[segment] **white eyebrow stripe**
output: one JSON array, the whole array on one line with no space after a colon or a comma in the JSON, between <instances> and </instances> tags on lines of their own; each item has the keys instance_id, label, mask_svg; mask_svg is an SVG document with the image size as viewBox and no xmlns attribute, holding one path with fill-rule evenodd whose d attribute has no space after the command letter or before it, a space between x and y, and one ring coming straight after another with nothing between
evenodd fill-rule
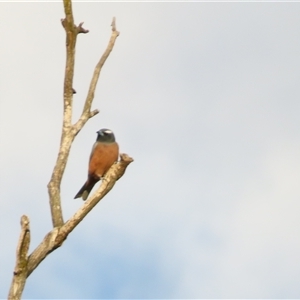
<instances>
[{"instance_id":1,"label":"white eyebrow stripe","mask_svg":"<svg viewBox=\"0 0 300 300\"><path fill-rule=\"evenodd\" d=\"M112 133L112 131L110 130L105 130L104 132L108 133Z\"/></svg>"}]
</instances>

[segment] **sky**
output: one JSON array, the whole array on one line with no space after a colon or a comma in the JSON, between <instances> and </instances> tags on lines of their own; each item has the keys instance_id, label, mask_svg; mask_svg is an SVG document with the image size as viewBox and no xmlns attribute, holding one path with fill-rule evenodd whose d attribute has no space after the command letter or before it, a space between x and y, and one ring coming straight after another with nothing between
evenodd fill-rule
<instances>
[{"instance_id":1,"label":"sky","mask_svg":"<svg viewBox=\"0 0 300 300\"><path fill-rule=\"evenodd\" d=\"M93 105L100 113L89 121L74 141L62 183L61 190L64 219L68 220L83 204L81 199L72 199L86 180L89 155L99 128L113 129L121 151L133 157L134 161L114 188L79 225L60 248L47 257L27 280L23 299L69 299L128 298L132 299L227 298L300 298L300 134L300 86L300 3L203 2L199 3L99 3L75 2L73 8L76 25L83 21L89 33L78 37L76 52L74 87L78 93L74 96L74 123L80 115L94 67L105 49L111 33L110 22L115 15L120 36L101 73ZM31 220L31 252L52 228L47 189L59 146L62 118L65 57L65 34L60 22L64 15L62 3L0 3L0 66L0 298L7 298L15 261L15 252L20 231L20 217L25 213Z\"/></svg>"}]
</instances>

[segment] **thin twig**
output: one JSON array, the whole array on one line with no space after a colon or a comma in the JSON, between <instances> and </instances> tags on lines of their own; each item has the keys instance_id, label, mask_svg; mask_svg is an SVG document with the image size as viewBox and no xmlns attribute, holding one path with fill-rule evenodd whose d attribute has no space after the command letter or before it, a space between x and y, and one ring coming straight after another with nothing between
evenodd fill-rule
<instances>
[{"instance_id":1,"label":"thin twig","mask_svg":"<svg viewBox=\"0 0 300 300\"><path fill-rule=\"evenodd\" d=\"M87 97L85 103L83 111L83 113L89 111L91 107L92 102L94 98L94 95L98 80L103 66L106 60L110 54L114 46L116 40L120 33L116 30L115 19L116 18L113 18L112 25L112 32L110 40L106 49L95 68L93 76L90 85Z\"/></svg>"},{"instance_id":2,"label":"thin twig","mask_svg":"<svg viewBox=\"0 0 300 300\"><path fill-rule=\"evenodd\" d=\"M80 33L84 33L85 34L89 32L89 30L83 28L82 26L84 22L82 22L78 25L77 30L77 32Z\"/></svg>"}]
</instances>

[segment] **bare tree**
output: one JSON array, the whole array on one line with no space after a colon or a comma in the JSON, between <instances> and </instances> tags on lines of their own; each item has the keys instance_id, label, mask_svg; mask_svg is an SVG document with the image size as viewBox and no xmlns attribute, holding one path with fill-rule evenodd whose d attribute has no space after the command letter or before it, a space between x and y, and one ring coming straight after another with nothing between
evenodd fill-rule
<instances>
[{"instance_id":1,"label":"bare tree","mask_svg":"<svg viewBox=\"0 0 300 300\"><path fill-rule=\"evenodd\" d=\"M21 218L21 232L17 248L16 262L11 285L8 297L10 299L20 299L27 279L28 277L37 267L51 252L60 247L70 233L96 205L113 187L116 182L124 173L127 166L134 160L126 154L120 154L120 161L113 165L106 174L99 188L68 221L64 222L61 205L60 186L72 144L76 136L90 118L99 113L98 109L91 111L91 106L94 98L94 94L101 70L105 62L113 48L119 33L116 29L115 17L112 22L112 33L107 47L96 66L94 72L80 118L76 123L72 124L72 112L73 94L77 92L73 88L75 49L78 34L83 33L88 33L88 30L84 29L81 22L77 27L74 23L71 0L63 0L65 16L61 21L66 33L66 51L67 49L64 85L64 106L63 123L60 147L56 163L54 167L50 182L48 184L48 189L53 228L49 233L47 233L43 240L29 256L28 251L30 243L30 225L29 218L24 215Z\"/></svg>"}]
</instances>

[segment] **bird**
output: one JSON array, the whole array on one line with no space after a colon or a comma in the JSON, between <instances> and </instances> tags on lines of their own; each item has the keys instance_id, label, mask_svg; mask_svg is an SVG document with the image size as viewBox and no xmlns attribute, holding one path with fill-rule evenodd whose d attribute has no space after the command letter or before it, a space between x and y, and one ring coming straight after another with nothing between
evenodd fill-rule
<instances>
[{"instance_id":1,"label":"bird","mask_svg":"<svg viewBox=\"0 0 300 300\"><path fill-rule=\"evenodd\" d=\"M114 163L118 160L119 154L119 146L115 139L113 131L107 128L103 128L96 132L97 133L97 137L96 141L93 146L89 159L88 176L87 180L79 191L73 199L80 198L80 197L84 200L86 200L89 194L95 185L99 180L103 178L106 173Z\"/></svg>"}]
</instances>

